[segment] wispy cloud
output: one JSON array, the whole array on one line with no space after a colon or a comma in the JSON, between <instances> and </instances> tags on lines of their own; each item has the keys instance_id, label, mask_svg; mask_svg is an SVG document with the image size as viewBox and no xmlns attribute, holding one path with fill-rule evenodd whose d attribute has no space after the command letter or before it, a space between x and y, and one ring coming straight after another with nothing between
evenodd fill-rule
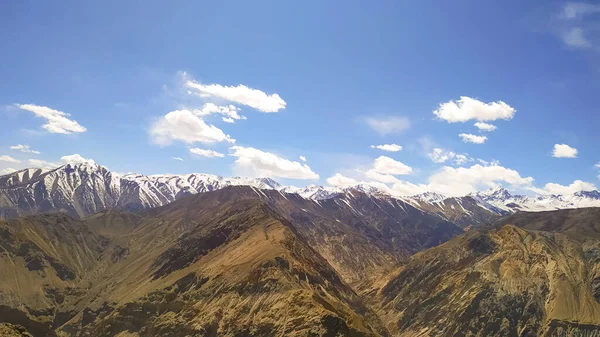
<instances>
[{"instance_id":1,"label":"wispy cloud","mask_svg":"<svg viewBox=\"0 0 600 337\"><path fill-rule=\"evenodd\" d=\"M213 97L248 106L265 113L273 113L286 108L286 103L277 93L269 94L257 89L250 88L244 85L232 86L225 86L218 84L202 84L190 79L186 81L185 85L202 97Z\"/></svg>"},{"instance_id":2,"label":"wispy cloud","mask_svg":"<svg viewBox=\"0 0 600 337\"><path fill-rule=\"evenodd\" d=\"M29 111L33 113L38 117L46 119L47 123L42 126L46 130L51 133L68 134L85 132L87 129L74 120L68 118L70 114L44 106L40 106L32 104L15 104L15 106L23 110Z\"/></svg>"},{"instance_id":3,"label":"wispy cloud","mask_svg":"<svg viewBox=\"0 0 600 337\"><path fill-rule=\"evenodd\" d=\"M392 152L397 152L402 150L403 148L402 146L395 144L384 144L380 145L371 145L370 147L374 149L378 149L383 151Z\"/></svg>"},{"instance_id":4,"label":"wispy cloud","mask_svg":"<svg viewBox=\"0 0 600 337\"><path fill-rule=\"evenodd\" d=\"M372 129L378 133L383 136L394 133L400 133L406 130L410 127L410 121L407 117L391 116L385 117L365 117L364 122Z\"/></svg>"},{"instance_id":5,"label":"wispy cloud","mask_svg":"<svg viewBox=\"0 0 600 337\"><path fill-rule=\"evenodd\" d=\"M485 136L481 136L470 134L462 133L458 135L462 140L463 142L468 143L480 144L484 144L487 139L487 137Z\"/></svg>"},{"instance_id":6,"label":"wispy cloud","mask_svg":"<svg viewBox=\"0 0 600 337\"><path fill-rule=\"evenodd\" d=\"M6 155L2 155L1 157L0 155L0 161L8 162L13 163L20 163L21 161L14 158L10 156Z\"/></svg>"},{"instance_id":7,"label":"wispy cloud","mask_svg":"<svg viewBox=\"0 0 600 337\"><path fill-rule=\"evenodd\" d=\"M17 150L25 153L40 154L40 152L35 150L31 149L29 145L17 144L18 145L10 146L11 151L12 150Z\"/></svg>"},{"instance_id":8,"label":"wispy cloud","mask_svg":"<svg viewBox=\"0 0 600 337\"><path fill-rule=\"evenodd\" d=\"M191 148L190 147L189 152L195 155L210 158L221 158L225 156L225 155L216 151L212 150L203 149L197 148Z\"/></svg>"}]
</instances>

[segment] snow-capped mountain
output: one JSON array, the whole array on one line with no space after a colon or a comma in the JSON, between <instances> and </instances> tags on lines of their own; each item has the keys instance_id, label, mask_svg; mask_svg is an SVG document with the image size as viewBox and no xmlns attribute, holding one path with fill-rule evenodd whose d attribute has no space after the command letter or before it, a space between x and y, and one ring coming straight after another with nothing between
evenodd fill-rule
<instances>
[{"instance_id":1,"label":"snow-capped mountain","mask_svg":"<svg viewBox=\"0 0 600 337\"><path fill-rule=\"evenodd\" d=\"M511 213L519 211L530 211L532 212L571 208L600 207L600 191L580 191L572 194L558 195L542 195L538 196L514 195L510 194L507 190L500 186L491 189L472 194L471 196L480 201L496 207L501 210Z\"/></svg>"},{"instance_id":2,"label":"snow-capped mountain","mask_svg":"<svg viewBox=\"0 0 600 337\"><path fill-rule=\"evenodd\" d=\"M52 170L26 169L0 176L0 218L8 218L48 211L64 211L76 216L83 217L103 210L114 209L136 210L162 206L188 195L218 190L228 186L245 185L261 189L277 190L282 193L294 193L306 199L319 200L331 199L342 194L351 194L355 191L377 198L388 200L394 199L408 203L425 212L434 213L443 218L465 226L486 222L492 217L522 211L541 211L567 208L600 207L600 191L582 191L568 195L552 195L532 197L523 195L512 195L504 188L498 187L462 197L453 197L449 198L437 193L429 192L409 197L394 196L379 188L366 184L360 184L343 188L312 185L304 187L284 186L269 178L261 178L225 177L200 173L182 174L141 175L133 173L117 174L98 164L88 162L67 164Z\"/></svg>"},{"instance_id":3,"label":"snow-capped mountain","mask_svg":"<svg viewBox=\"0 0 600 337\"><path fill-rule=\"evenodd\" d=\"M205 174L195 174L175 175L171 174L146 176L138 174L127 174L121 175L110 171L105 167L92 163L77 163L65 165L50 171L38 169L25 169L0 177L0 218L9 218L21 215L50 211L64 211L76 216L83 217L103 210L117 208L131 210L150 208L165 205L186 195L207 192L233 185L247 185L262 189L281 189L282 185L269 178L243 178L239 177L229 178Z\"/></svg>"}]
</instances>

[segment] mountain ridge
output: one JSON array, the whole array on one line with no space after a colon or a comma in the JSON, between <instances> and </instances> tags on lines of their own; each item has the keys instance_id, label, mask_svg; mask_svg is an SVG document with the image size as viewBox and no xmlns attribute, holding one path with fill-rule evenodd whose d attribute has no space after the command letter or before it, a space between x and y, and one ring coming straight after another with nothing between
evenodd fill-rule
<instances>
[{"instance_id":1,"label":"mountain ridge","mask_svg":"<svg viewBox=\"0 0 600 337\"><path fill-rule=\"evenodd\" d=\"M104 210L117 209L133 211L161 206L190 195L207 192L230 186L244 185L262 189L275 190L285 194L297 194L306 199L317 200L325 200L352 191L362 192L377 198L386 199L390 198L407 202L418 208L457 221L464 228L490 219L489 214L504 215L522 211L542 211L556 209L588 207L600 207L600 191L581 191L566 195L547 195L534 197L522 195L513 195L500 186L459 197L449 197L433 192L428 192L413 196L396 196L380 188L363 183L345 187L331 187L315 185L309 185L305 187L285 186L270 178L262 178L226 177L201 173L179 174L162 174L144 175L132 173L121 174L115 173L98 164L88 162L67 164L51 170L26 169L0 176L0 218L13 218L18 216L51 211L62 211L81 218Z\"/></svg>"}]
</instances>

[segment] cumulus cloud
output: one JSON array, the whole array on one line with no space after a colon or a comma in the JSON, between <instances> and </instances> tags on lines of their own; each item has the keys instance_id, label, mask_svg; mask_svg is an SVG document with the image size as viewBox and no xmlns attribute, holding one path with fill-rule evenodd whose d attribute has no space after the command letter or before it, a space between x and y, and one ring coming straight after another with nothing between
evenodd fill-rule
<instances>
[{"instance_id":1,"label":"cumulus cloud","mask_svg":"<svg viewBox=\"0 0 600 337\"><path fill-rule=\"evenodd\" d=\"M337 173L331 177L326 180L329 185L339 187L345 187L354 185L358 184L358 180L351 178L345 176L339 173Z\"/></svg>"},{"instance_id":2,"label":"cumulus cloud","mask_svg":"<svg viewBox=\"0 0 600 337\"><path fill-rule=\"evenodd\" d=\"M65 163L77 164L84 163L95 164L95 160L85 158L78 154L71 154L73 155L69 155L61 157L60 160Z\"/></svg>"},{"instance_id":3,"label":"cumulus cloud","mask_svg":"<svg viewBox=\"0 0 600 337\"><path fill-rule=\"evenodd\" d=\"M196 155L205 157L210 158L221 158L225 156L225 155L216 151L197 148L191 148L190 147L189 152Z\"/></svg>"},{"instance_id":4,"label":"cumulus cloud","mask_svg":"<svg viewBox=\"0 0 600 337\"><path fill-rule=\"evenodd\" d=\"M478 122L473 125L481 130L489 132L496 130L498 128L494 125L482 122Z\"/></svg>"},{"instance_id":5,"label":"cumulus cloud","mask_svg":"<svg viewBox=\"0 0 600 337\"><path fill-rule=\"evenodd\" d=\"M583 191L587 191L596 190L597 188L593 183L585 182L580 180L576 180L569 185L563 185L555 183L549 183L545 185L543 189L532 189L536 192L542 194L572 194L576 192Z\"/></svg>"},{"instance_id":6,"label":"cumulus cloud","mask_svg":"<svg viewBox=\"0 0 600 337\"><path fill-rule=\"evenodd\" d=\"M386 156L381 156L374 160L371 170L370 169L363 173L369 178L376 181L384 183L394 183L400 180L394 176L397 175L404 175L412 173L412 168L404 163L400 162Z\"/></svg>"},{"instance_id":7,"label":"cumulus cloud","mask_svg":"<svg viewBox=\"0 0 600 337\"><path fill-rule=\"evenodd\" d=\"M276 93L269 95L262 91L248 87L244 85L232 86L223 86L219 84L213 84L205 85L189 79L185 84L188 88L196 90L201 97L213 97L222 99L251 107L262 112L269 113L278 112L286 107L286 102Z\"/></svg>"},{"instance_id":8,"label":"cumulus cloud","mask_svg":"<svg viewBox=\"0 0 600 337\"><path fill-rule=\"evenodd\" d=\"M578 150L566 144L555 144L554 147L553 151L552 156L556 158L576 158L578 153Z\"/></svg>"},{"instance_id":9,"label":"cumulus cloud","mask_svg":"<svg viewBox=\"0 0 600 337\"><path fill-rule=\"evenodd\" d=\"M299 159L304 162L308 161L307 160L305 156L299 156Z\"/></svg>"},{"instance_id":10,"label":"cumulus cloud","mask_svg":"<svg viewBox=\"0 0 600 337\"><path fill-rule=\"evenodd\" d=\"M231 155L238 158L235 160L236 169L250 175L266 177L276 177L294 179L319 179L319 175L312 171L308 165L296 161L292 161L278 156L274 154L250 147L234 146L229 149L232 151Z\"/></svg>"},{"instance_id":11,"label":"cumulus cloud","mask_svg":"<svg viewBox=\"0 0 600 337\"><path fill-rule=\"evenodd\" d=\"M51 133L68 134L85 132L87 129L74 120L68 118L70 114L43 106L39 106L31 104L16 104L15 106L23 110L29 111L33 113L38 117L45 118L47 122L42 127Z\"/></svg>"},{"instance_id":12,"label":"cumulus cloud","mask_svg":"<svg viewBox=\"0 0 600 337\"><path fill-rule=\"evenodd\" d=\"M0 161L8 162L13 163L20 163L21 161L14 158L10 156L6 155L2 155L1 157L0 155Z\"/></svg>"},{"instance_id":13,"label":"cumulus cloud","mask_svg":"<svg viewBox=\"0 0 600 337\"><path fill-rule=\"evenodd\" d=\"M194 109L193 112L195 115L200 117L207 116L214 114L218 114L223 115L222 120L228 123L233 123L237 120L245 120L246 117L239 114L240 109L233 105L223 106L219 106L215 104L211 103L205 103L201 109Z\"/></svg>"},{"instance_id":14,"label":"cumulus cloud","mask_svg":"<svg viewBox=\"0 0 600 337\"><path fill-rule=\"evenodd\" d=\"M448 123L465 122L471 120L476 120L481 122L498 120L499 119L508 120L512 119L516 111L517 110L502 101L485 103L473 98L462 96L458 101L451 101L440 104L439 108L433 112L438 118L450 122Z\"/></svg>"},{"instance_id":15,"label":"cumulus cloud","mask_svg":"<svg viewBox=\"0 0 600 337\"><path fill-rule=\"evenodd\" d=\"M383 144L381 145L371 145L370 147L374 149L378 149L384 151L393 152L397 152L402 150L402 146L395 144Z\"/></svg>"},{"instance_id":16,"label":"cumulus cloud","mask_svg":"<svg viewBox=\"0 0 600 337\"><path fill-rule=\"evenodd\" d=\"M175 139L189 144L198 142L205 143L228 142L234 144L235 140L214 125L208 124L196 115L191 110L176 110L168 113L153 124L150 130L150 135L153 141L157 144L163 146L171 144Z\"/></svg>"},{"instance_id":17,"label":"cumulus cloud","mask_svg":"<svg viewBox=\"0 0 600 337\"><path fill-rule=\"evenodd\" d=\"M487 139L487 137L485 136L479 136L471 134L462 133L458 135L462 140L463 142L467 143L484 144Z\"/></svg>"},{"instance_id":18,"label":"cumulus cloud","mask_svg":"<svg viewBox=\"0 0 600 337\"><path fill-rule=\"evenodd\" d=\"M405 117L390 116L388 117L383 117L379 118L375 117L368 117L364 118L365 123L371 128L378 133L383 136L393 133L400 133L406 130L410 127L410 120Z\"/></svg>"},{"instance_id":19,"label":"cumulus cloud","mask_svg":"<svg viewBox=\"0 0 600 337\"><path fill-rule=\"evenodd\" d=\"M9 168L0 169L0 175L4 175L12 173L17 171L16 169L8 167Z\"/></svg>"},{"instance_id":20,"label":"cumulus cloud","mask_svg":"<svg viewBox=\"0 0 600 337\"><path fill-rule=\"evenodd\" d=\"M29 145L17 144L18 145L10 146L11 151L12 150L17 150L25 153L40 154L40 152L35 150L31 149Z\"/></svg>"},{"instance_id":21,"label":"cumulus cloud","mask_svg":"<svg viewBox=\"0 0 600 337\"><path fill-rule=\"evenodd\" d=\"M394 183L391 189L392 193L399 196L411 196L423 193L430 191L428 185L424 184L416 184L406 181L399 181Z\"/></svg>"},{"instance_id":22,"label":"cumulus cloud","mask_svg":"<svg viewBox=\"0 0 600 337\"><path fill-rule=\"evenodd\" d=\"M412 173L412 168L409 166L403 163L386 156L379 156L374 162L373 167L373 171L381 174L404 175Z\"/></svg>"},{"instance_id":23,"label":"cumulus cloud","mask_svg":"<svg viewBox=\"0 0 600 337\"><path fill-rule=\"evenodd\" d=\"M496 186L499 184L505 184L518 188L529 189L533 188L532 184L534 180L532 177L523 177L515 170L496 165L484 166L476 164L469 167L463 167L455 168L447 166L444 167L430 176L426 184L416 184L405 181L396 182L392 187L392 193L403 196L412 195L427 192L434 192L449 196L463 196L481 190Z\"/></svg>"},{"instance_id":24,"label":"cumulus cloud","mask_svg":"<svg viewBox=\"0 0 600 337\"><path fill-rule=\"evenodd\" d=\"M180 157L172 157L173 160L180 161L184 161L184 159Z\"/></svg>"}]
</instances>

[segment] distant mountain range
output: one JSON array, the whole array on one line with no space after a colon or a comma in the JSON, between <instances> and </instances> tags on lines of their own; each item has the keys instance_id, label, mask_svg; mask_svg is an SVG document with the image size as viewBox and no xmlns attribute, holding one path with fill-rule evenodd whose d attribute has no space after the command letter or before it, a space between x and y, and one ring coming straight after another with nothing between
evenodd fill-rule
<instances>
[{"instance_id":1,"label":"distant mountain range","mask_svg":"<svg viewBox=\"0 0 600 337\"><path fill-rule=\"evenodd\" d=\"M269 178L249 178L235 177L231 178L199 173L177 175L173 174L153 175L129 174L117 174L100 165L89 163L68 164L49 171L39 169L26 169L0 176L0 218L13 218L18 216L53 211L63 211L77 217L84 217L103 210L118 209L130 211L152 208L168 204L185 196L217 190L229 186L250 186L257 189L276 190L283 194L297 194L303 198L318 201L357 191L384 200L398 200L411 205L423 211L436 214L465 227L487 221L494 216L510 214L520 211L541 211L572 208L593 207L600 207L600 191L582 191L569 195L550 195L533 197L521 195L511 195L506 189L499 187L461 197L448 197L432 192L406 197L393 196L385 191L366 184L361 184L344 188L311 185L304 187L284 186Z\"/></svg>"}]
</instances>

